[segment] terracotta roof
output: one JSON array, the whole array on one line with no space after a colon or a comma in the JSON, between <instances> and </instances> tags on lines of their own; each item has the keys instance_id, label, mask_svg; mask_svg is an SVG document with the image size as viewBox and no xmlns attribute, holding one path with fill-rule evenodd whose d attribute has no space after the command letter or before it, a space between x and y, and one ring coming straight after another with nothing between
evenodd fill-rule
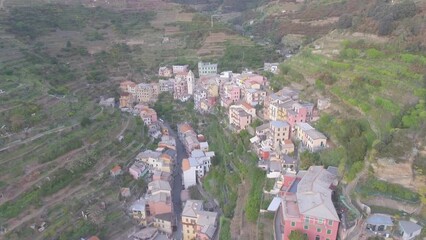
<instances>
[{"instance_id":1,"label":"terracotta roof","mask_svg":"<svg viewBox=\"0 0 426 240\"><path fill-rule=\"evenodd\" d=\"M246 102L242 102L241 105L247 109L253 109L253 107L251 105Z\"/></svg>"},{"instance_id":2,"label":"terracotta roof","mask_svg":"<svg viewBox=\"0 0 426 240\"><path fill-rule=\"evenodd\" d=\"M121 166L117 165L111 169L112 174L113 173L116 173L120 171L121 171Z\"/></svg>"},{"instance_id":3,"label":"terracotta roof","mask_svg":"<svg viewBox=\"0 0 426 240\"><path fill-rule=\"evenodd\" d=\"M100 240L97 236L93 236L89 238L87 239L89 240Z\"/></svg>"},{"instance_id":4,"label":"terracotta roof","mask_svg":"<svg viewBox=\"0 0 426 240\"><path fill-rule=\"evenodd\" d=\"M170 155L165 153L164 153L159 157L161 158L171 160L172 159Z\"/></svg>"},{"instance_id":5,"label":"terracotta roof","mask_svg":"<svg viewBox=\"0 0 426 240\"><path fill-rule=\"evenodd\" d=\"M179 127L179 132L185 133L186 132L193 130L193 128L188 124L181 124Z\"/></svg>"},{"instance_id":6,"label":"terracotta roof","mask_svg":"<svg viewBox=\"0 0 426 240\"><path fill-rule=\"evenodd\" d=\"M190 163L188 159L183 159L182 164L182 170L185 171L189 170L190 168Z\"/></svg>"}]
</instances>

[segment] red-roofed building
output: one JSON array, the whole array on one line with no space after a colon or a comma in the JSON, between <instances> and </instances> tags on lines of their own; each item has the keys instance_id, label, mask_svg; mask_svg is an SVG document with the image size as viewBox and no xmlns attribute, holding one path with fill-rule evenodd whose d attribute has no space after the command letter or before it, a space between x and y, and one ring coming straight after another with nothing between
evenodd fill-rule
<instances>
[{"instance_id":1,"label":"red-roofed building","mask_svg":"<svg viewBox=\"0 0 426 240\"><path fill-rule=\"evenodd\" d=\"M115 176L114 177L119 175L120 173L121 175L122 170L121 166L117 165L111 169L110 172L111 176Z\"/></svg>"},{"instance_id":2,"label":"red-roofed building","mask_svg":"<svg viewBox=\"0 0 426 240\"><path fill-rule=\"evenodd\" d=\"M88 240L100 240L100 238L96 236L93 236L87 239Z\"/></svg>"}]
</instances>

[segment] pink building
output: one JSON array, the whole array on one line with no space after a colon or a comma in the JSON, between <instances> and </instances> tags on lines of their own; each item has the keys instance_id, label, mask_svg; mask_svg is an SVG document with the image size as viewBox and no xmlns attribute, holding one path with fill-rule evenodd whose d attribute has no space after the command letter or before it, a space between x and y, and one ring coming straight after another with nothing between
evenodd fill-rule
<instances>
[{"instance_id":1,"label":"pink building","mask_svg":"<svg viewBox=\"0 0 426 240\"><path fill-rule=\"evenodd\" d=\"M157 114L155 110L145 105L141 104L137 104L134 108L137 112L138 111L141 118L146 125L150 125L157 122L158 120Z\"/></svg>"},{"instance_id":2,"label":"pink building","mask_svg":"<svg viewBox=\"0 0 426 240\"><path fill-rule=\"evenodd\" d=\"M225 86L224 84L223 90L221 94L221 106L225 107L229 107L230 105L239 101L241 97L241 89L237 85L231 84L226 84Z\"/></svg>"},{"instance_id":3,"label":"pink building","mask_svg":"<svg viewBox=\"0 0 426 240\"><path fill-rule=\"evenodd\" d=\"M236 77L236 81L239 85L243 85L247 88L258 88L253 86L255 85L262 86L266 84L267 80L264 76L256 74L245 72L247 73L242 73L242 74Z\"/></svg>"},{"instance_id":4,"label":"pink building","mask_svg":"<svg viewBox=\"0 0 426 240\"><path fill-rule=\"evenodd\" d=\"M147 210L151 216L156 216L154 215L172 212L172 206L171 199L170 195L168 195L164 193L161 193L151 196L147 202L148 204L148 208Z\"/></svg>"},{"instance_id":5,"label":"pink building","mask_svg":"<svg viewBox=\"0 0 426 240\"><path fill-rule=\"evenodd\" d=\"M134 88L136 87L136 83L135 83L131 81L127 80L120 83L120 90L123 92L127 92L131 91L128 89Z\"/></svg>"},{"instance_id":6,"label":"pink building","mask_svg":"<svg viewBox=\"0 0 426 240\"><path fill-rule=\"evenodd\" d=\"M312 240L335 240L337 237L338 229L340 221L331 198L334 190L337 185L337 178L335 168L331 167L325 169L321 166L312 166L306 171L299 171L297 175L291 174L284 176L284 181L281 190L281 203L276 206L277 210L275 218L275 225L274 229L276 239L288 240L291 232L296 230L302 232Z\"/></svg>"},{"instance_id":7,"label":"pink building","mask_svg":"<svg viewBox=\"0 0 426 240\"><path fill-rule=\"evenodd\" d=\"M169 182L161 180L156 180L158 181L153 181L148 184L148 190L147 201L148 207L147 211L149 215L154 216L158 214L160 214L172 212L171 192L171 188Z\"/></svg>"},{"instance_id":8,"label":"pink building","mask_svg":"<svg viewBox=\"0 0 426 240\"><path fill-rule=\"evenodd\" d=\"M302 103L296 102L292 104L292 108L287 110L287 115L288 121L293 128L296 122L307 122L312 120L313 112L313 108L314 108L313 104L307 103Z\"/></svg>"},{"instance_id":9,"label":"pink building","mask_svg":"<svg viewBox=\"0 0 426 240\"><path fill-rule=\"evenodd\" d=\"M235 127L238 132L241 130L246 129L252 121L252 115L244 110L244 108L240 105L233 105L229 107L229 122L231 126Z\"/></svg>"},{"instance_id":10,"label":"pink building","mask_svg":"<svg viewBox=\"0 0 426 240\"><path fill-rule=\"evenodd\" d=\"M145 164L139 162L135 162L129 169L129 174L136 180L148 173L149 170Z\"/></svg>"}]
</instances>

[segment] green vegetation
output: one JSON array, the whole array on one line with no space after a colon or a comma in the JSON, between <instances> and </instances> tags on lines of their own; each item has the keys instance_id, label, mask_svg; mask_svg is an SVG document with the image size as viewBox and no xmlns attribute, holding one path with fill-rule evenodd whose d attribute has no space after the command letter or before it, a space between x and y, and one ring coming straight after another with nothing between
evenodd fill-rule
<instances>
[{"instance_id":1,"label":"green vegetation","mask_svg":"<svg viewBox=\"0 0 426 240\"><path fill-rule=\"evenodd\" d=\"M291 240L308 240L308 237L307 236L303 234L303 232L297 230L291 231L289 238Z\"/></svg>"},{"instance_id":2,"label":"green vegetation","mask_svg":"<svg viewBox=\"0 0 426 240\"><path fill-rule=\"evenodd\" d=\"M92 223L88 222L89 221L80 220L73 224L73 228L68 231L66 231L61 234L60 235L58 239L61 240L69 240L81 238L83 236L87 236L94 235L94 233L98 232L98 227Z\"/></svg>"},{"instance_id":3,"label":"green vegetation","mask_svg":"<svg viewBox=\"0 0 426 240\"><path fill-rule=\"evenodd\" d=\"M203 197L199 191L197 187L198 186L192 186L188 188L190 196L190 199L199 200L203 200Z\"/></svg>"},{"instance_id":4,"label":"green vegetation","mask_svg":"<svg viewBox=\"0 0 426 240\"><path fill-rule=\"evenodd\" d=\"M231 235L230 230L231 221L228 219L224 217L221 217L220 220L220 228L219 239L231 239Z\"/></svg>"},{"instance_id":5,"label":"green vegetation","mask_svg":"<svg viewBox=\"0 0 426 240\"><path fill-rule=\"evenodd\" d=\"M70 134L70 136L61 137L60 139L49 146L49 149L42 154L38 156L38 162L40 163L44 163L49 162L65 154L66 153L79 148L83 146L83 143L80 135Z\"/></svg>"},{"instance_id":6,"label":"green vegetation","mask_svg":"<svg viewBox=\"0 0 426 240\"><path fill-rule=\"evenodd\" d=\"M379 180L371 175L365 182L365 184L363 184L359 187L359 191L362 196L365 197L377 195L381 195L398 200L413 202L418 202L420 199L419 194L412 191L406 188L405 188L398 184L394 184Z\"/></svg>"},{"instance_id":7,"label":"green vegetation","mask_svg":"<svg viewBox=\"0 0 426 240\"><path fill-rule=\"evenodd\" d=\"M152 12L128 12L124 14L100 8L86 8L82 6L76 5L48 4L36 6L13 8L7 21L8 26L8 31L22 38L32 40L57 29L64 30L78 30L96 23L103 22L107 24L104 28L110 24L114 27L116 31L122 34L127 34L132 33L131 30L139 30L149 26L149 22L155 14ZM95 40L98 40L99 36L95 36Z\"/></svg>"},{"instance_id":8,"label":"green vegetation","mask_svg":"<svg viewBox=\"0 0 426 240\"><path fill-rule=\"evenodd\" d=\"M245 211L246 219L251 222L255 222L259 216L259 212L263 190L264 183L265 179L265 172L262 170L258 168L253 168L255 169L249 169L251 170L250 175L252 179L251 181L252 183L249 194L249 197L245 206Z\"/></svg>"},{"instance_id":9,"label":"green vegetation","mask_svg":"<svg viewBox=\"0 0 426 240\"><path fill-rule=\"evenodd\" d=\"M230 70L234 72L240 72L246 68L253 69L259 69L263 67L264 62L273 62L278 60L279 56L272 49L268 49L264 47L258 46L243 46L228 44L226 48L223 56L219 60L219 67L221 71L225 71Z\"/></svg>"},{"instance_id":10,"label":"green vegetation","mask_svg":"<svg viewBox=\"0 0 426 240\"><path fill-rule=\"evenodd\" d=\"M338 119L327 114L323 114L316 124L316 126L319 130L328 134L331 139L336 139L342 146L332 149L328 149L318 153L303 152L300 157L300 169L306 169L312 165L339 166L340 171L344 173L347 180L352 180L360 170L362 170L364 159L367 153L367 150L371 148L375 139L375 135L370 128L368 122L364 120L344 119Z\"/></svg>"}]
</instances>

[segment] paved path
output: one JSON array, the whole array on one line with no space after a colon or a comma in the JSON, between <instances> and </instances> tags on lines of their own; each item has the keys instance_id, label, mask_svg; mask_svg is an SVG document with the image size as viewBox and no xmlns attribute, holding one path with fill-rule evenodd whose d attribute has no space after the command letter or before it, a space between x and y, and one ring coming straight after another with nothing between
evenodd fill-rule
<instances>
[{"instance_id":1,"label":"paved path","mask_svg":"<svg viewBox=\"0 0 426 240\"><path fill-rule=\"evenodd\" d=\"M181 193L183 189L182 178L182 172L181 168L182 164L182 160L187 157L186 152L184 146L177 136L176 132L166 123L162 124L168 128L170 136L174 137L176 140L176 153L177 151L176 163L173 169L172 176L172 197L173 209L176 219L177 231L173 233L174 239L182 239L182 225L181 221L182 211L182 206Z\"/></svg>"}]
</instances>

